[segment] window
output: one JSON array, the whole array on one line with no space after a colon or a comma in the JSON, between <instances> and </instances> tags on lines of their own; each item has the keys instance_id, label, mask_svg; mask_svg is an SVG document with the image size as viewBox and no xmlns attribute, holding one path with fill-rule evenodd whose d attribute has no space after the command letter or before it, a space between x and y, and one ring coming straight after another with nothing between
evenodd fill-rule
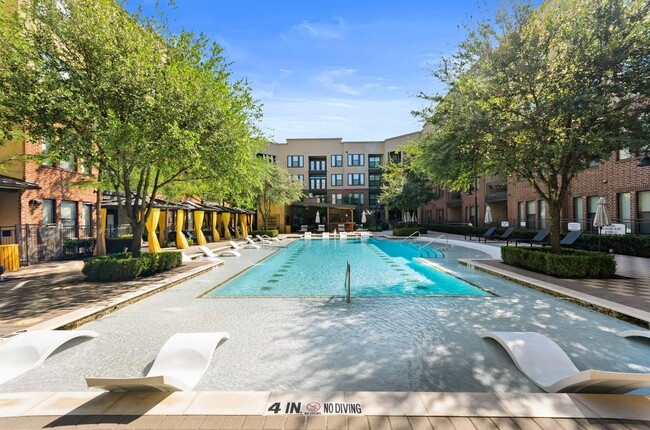
<instances>
[{"instance_id":1,"label":"window","mask_svg":"<svg viewBox=\"0 0 650 430\"><path fill-rule=\"evenodd\" d=\"M381 185L382 180L382 176L380 175L369 174L369 187L380 187Z\"/></svg>"},{"instance_id":2,"label":"window","mask_svg":"<svg viewBox=\"0 0 650 430\"><path fill-rule=\"evenodd\" d=\"M80 160L80 169L81 173L86 174L90 174L91 170L90 165L85 162L86 161Z\"/></svg>"},{"instance_id":3,"label":"window","mask_svg":"<svg viewBox=\"0 0 650 430\"><path fill-rule=\"evenodd\" d=\"M546 201L544 200L540 200L539 203L539 223L538 228L545 228L547 227L546 222Z\"/></svg>"},{"instance_id":4,"label":"window","mask_svg":"<svg viewBox=\"0 0 650 430\"><path fill-rule=\"evenodd\" d=\"M588 168L598 167L600 164L599 160L591 160L588 164Z\"/></svg>"},{"instance_id":5,"label":"window","mask_svg":"<svg viewBox=\"0 0 650 430\"><path fill-rule=\"evenodd\" d=\"M300 155L289 155L287 158L287 167L291 168L304 167L304 156Z\"/></svg>"},{"instance_id":6,"label":"window","mask_svg":"<svg viewBox=\"0 0 650 430\"><path fill-rule=\"evenodd\" d=\"M350 166L364 166L364 154L348 154L347 161L347 165Z\"/></svg>"},{"instance_id":7,"label":"window","mask_svg":"<svg viewBox=\"0 0 650 430\"><path fill-rule=\"evenodd\" d=\"M331 177L331 186L342 186L343 184L343 178L342 180L343 175L341 174L332 174Z\"/></svg>"},{"instance_id":8,"label":"window","mask_svg":"<svg viewBox=\"0 0 650 430\"><path fill-rule=\"evenodd\" d=\"M618 221L626 225L626 231L631 227L630 223L631 217L631 197L630 193L619 193L617 196L617 207Z\"/></svg>"},{"instance_id":9,"label":"window","mask_svg":"<svg viewBox=\"0 0 650 430\"><path fill-rule=\"evenodd\" d=\"M310 159L309 163L309 170L312 171L325 171L326 169L326 163L325 159Z\"/></svg>"},{"instance_id":10,"label":"window","mask_svg":"<svg viewBox=\"0 0 650 430\"><path fill-rule=\"evenodd\" d=\"M588 196L587 199L587 218L589 222L588 226L591 230L595 229L593 227L593 220L595 217L596 212L597 208L597 203L599 199L599 196Z\"/></svg>"},{"instance_id":11,"label":"window","mask_svg":"<svg viewBox=\"0 0 650 430\"><path fill-rule=\"evenodd\" d=\"M75 159L72 155L71 157L68 157L68 159L62 160L58 163L58 166L62 169L66 170L75 171L76 170L76 166Z\"/></svg>"},{"instance_id":12,"label":"window","mask_svg":"<svg viewBox=\"0 0 650 430\"><path fill-rule=\"evenodd\" d=\"M471 223L476 226L475 218L476 208L475 206L468 206L466 207L465 208L465 216L466 222Z\"/></svg>"},{"instance_id":13,"label":"window","mask_svg":"<svg viewBox=\"0 0 650 430\"><path fill-rule=\"evenodd\" d=\"M618 150L617 155L618 160L623 160L631 158L631 155L630 148L624 148Z\"/></svg>"},{"instance_id":14,"label":"window","mask_svg":"<svg viewBox=\"0 0 650 430\"><path fill-rule=\"evenodd\" d=\"M348 193L348 198L349 204L354 204L363 205L364 203L364 194L362 193L350 193L349 195Z\"/></svg>"},{"instance_id":15,"label":"window","mask_svg":"<svg viewBox=\"0 0 650 430\"><path fill-rule=\"evenodd\" d=\"M379 204L379 194L374 193L370 193L369 196L369 207L374 208L378 206Z\"/></svg>"},{"instance_id":16,"label":"window","mask_svg":"<svg viewBox=\"0 0 650 430\"><path fill-rule=\"evenodd\" d=\"M582 197L576 197L574 198L573 199L573 207L574 221L582 224L584 221L584 216L583 201Z\"/></svg>"},{"instance_id":17,"label":"window","mask_svg":"<svg viewBox=\"0 0 650 430\"><path fill-rule=\"evenodd\" d=\"M92 237L92 205L88 204L84 204L82 207L81 219L81 223L82 231L84 237Z\"/></svg>"},{"instance_id":18,"label":"window","mask_svg":"<svg viewBox=\"0 0 650 430\"><path fill-rule=\"evenodd\" d=\"M332 194L331 199L332 204L342 204L342 200L343 198L342 194L338 193L339 194Z\"/></svg>"},{"instance_id":19,"label":"window","mask_svg":"<svg viewBox=\"0 0 650 430\"><path fill-rule=\"evenodd\" d=\"M536 214L536 201L528 201L527 203L526 201L527 211L526 215L527 227L530 228L535 228Z\"/></svg>"},{"instance_id":20,"label":"window","mask_svg":"<svg viewBox=\"0 0 650 430\"><path fill-rule=\"evenodd\" d=\"M517 204L517 208L518 220L521 226L522 221L523 222L525 222L525 213L524 202L518 202Z\"/></svg>"},{"instance_id":21,"label":"window","mask_svg":"<svg viewBox=\"0 0 650 430\"><path fill-rule=\"evenodd\" d=\"M361 173L349 173L348 176L348 186L363 185L365 184L365 174Z\"/></svg>"},{"instance_id":22,"label":"window","mask_svg":"<svg viewBox=\"0 0 650 430\"><path fill-rule=\"evenodd\" d=\"M389 152L388 156L393 163L400 163L401 161L401 153L396 151L392 152Z\"/></svg>"},{"instance_id":23,"label":"window","mask_svg":"<svg viewBox=\"0 0 650 430\"><path fill-rule=\"evenodd\" d=\"M324 176L313 176L311 177L310 178L310 190L322 190L326 189L326 177Z\"/></svg>"},{"instance_id":24,"label":"window","mask_svg":"<svg viewBox=\"0 0 650 430\"><path fill-rule=\"evenodd\" d=\"M55 201L50 199L43 199L43 225L50 224L55 224Z\"/></svg>"},{"instance_id":25,"label":"window","mask_svg":"<svg viewBox=\"0 0 650 430\"><path fill-rule=\"evenodd\" d=\"M50 144L49 140L43 139L41 145L41 151L43 155L47 155L48 151L49 153ZM52 165L50 160L48 159L44 159L41 164L44 166L50 166Z\"/></svg>"},{"instance_id":26,"label":"window","mask_svg":"<svg viewBox=\"0 0 650 430\"><path fill-rule=\"evenodd\" d=\"M380 167L381 163L381 160L382 156L380 155L368 155L368 167L371 168L376 168Z\"/></svg>"},{"instance_id":27,"label":"window","mask_svg":"<svg viewBox=\"0 0 650 430\"><path fill-rule=\"evenodd\" d=\"M67 239L74 238L77 236L77 203L73 201L61 201L61 221L63 228L63 237Z\"/></svg>"},{"instance_id":28,"label":"window","mask_svg":"<svg viewBox=\"0 0 650 430\"><path fill-rule=\"evenodd\" d=\"M304 186L304 175L302 174L292 174L291 176L294 181L298 181L302 183Z\"/></svg>"},{"instance_id":29,"label":"window","mask_svg":"<svg viewBox=\"0 0 650 430\"><path fill-rule=\"evenodd\" d=\"M342 167L342 155L340 154L336 155L331 155L331 167Z\"/></svg>"},{"instance_id":30,"label":"window","mask_svg":"<svg viewBox=\"0 0 650 430\"><path fill-rule=\"evenodd\" d=\"M646 234L650 234L650 191L645 191L641 192L638 192L637 198L638 214L638 222L639 224L638 233Z\"/></svg>"}]
</instances>

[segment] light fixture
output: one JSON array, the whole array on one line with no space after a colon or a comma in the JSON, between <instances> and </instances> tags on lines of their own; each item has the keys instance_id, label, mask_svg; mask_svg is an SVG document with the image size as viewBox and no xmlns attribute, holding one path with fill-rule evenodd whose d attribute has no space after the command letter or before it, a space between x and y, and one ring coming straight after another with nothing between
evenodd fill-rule
<instances>
[{"instance_id":1,"label":"light fixture","mask_svg":"<svg viewBox=\"0 0 650 430\"><path fill-rule=\"evenodd\" d=\"M29 202L28 202L30 206L38 206L42 204L43 202L42 200L38 199L31 199L33 200L29 200Z\"/></svg>"},{"instance_id":2,"label":"light fixture","mask_svg":"<svg viewBox=\"0 0 650 430\"><path fill-rule=\"evenodd\" d=\"M645 154L641 159L639 163L639 164L636 165L639 167L643 167L650 166L650 157L648 154L648 147L646 147L645 150Z\"/></svg>"}]
</instances>

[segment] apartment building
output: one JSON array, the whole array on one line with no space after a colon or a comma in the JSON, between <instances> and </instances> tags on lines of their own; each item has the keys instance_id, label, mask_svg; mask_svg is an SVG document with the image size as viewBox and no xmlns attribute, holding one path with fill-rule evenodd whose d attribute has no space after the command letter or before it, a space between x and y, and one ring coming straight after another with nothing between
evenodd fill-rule
<instances>
[{"instance_id":1,"label":"apartment building","mask_svg":"<svg viewBox=\"0 0 650 430\"><path fill-rule=\"evenodd\" d=\"M379 199L382 176L381 166L391 160L398 162L403 158L400 147L406 143L419 137L420 131L391 138L382 141L344 141L340 138L287 139L286 143L271 144L266 147L265 155L273 158L276 163L286 168L295 180L301 181L308 202L336 205L353 205L355 222L359 224L362 212L366 211L368 223L388 222L399 219L401 214L389 211L379 204ZM292 220L284 220L288 225Z\"/></svg>"}]
</instances>

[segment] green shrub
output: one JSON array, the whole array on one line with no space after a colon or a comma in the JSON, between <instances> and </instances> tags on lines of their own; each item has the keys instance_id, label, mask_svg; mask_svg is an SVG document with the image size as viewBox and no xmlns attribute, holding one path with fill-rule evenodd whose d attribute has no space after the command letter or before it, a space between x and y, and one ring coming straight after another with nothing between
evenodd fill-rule
<instances>
[{"instance_id":1,"label":"green shrub","mask_svg":"<svg viewBox=\"0 0 650 430\"><path fill-rule=\"evenodd\" d=\"M101 281L105 282L114 281L126 281L134 279L140 276L149 276L153 274L170 270L181 265L182 256L180 252L166 252L162 253L145 253L136 259L132 255L127 253L111 254L105 256L95 257L85 260L82 271L89 281Z\"/></svg>"},{"instance_id":2,"label":"green shrub","mask_svg":"<svg viewBox=\"0 0 650 430\"><path fill-rule=\"evenodd\" d=\"M250 233L253 237L257 235L261 236L266 235L270 237L274 237L278 236L279 232L277 229L271 229L267 230L255 230Z\"/></svg>"},{"instance_id":3,"label":"green shrub","mask_svg":"<svg viewBox=\"0 0 650 430\"><path fill-rule=\"evenodd\" d=\"M501 248L502 259L507 264L514 266L560 278L610 278L614 276L616 269L616 262L612 254L594 253L578 250L563 249L562 254L553 254L548 247L533 248L521 247L511 247L507 246Z\"/></svg>"},{"instance_id":4,"label":"green shrub","mask_svg":"<svg viewBox=\"0 0 650 430\"><path fill-rule=\"evenodd\" d=\"M418 226L416 227L412 227L394 228L393 231L393 236L409 236L414 233L418 231L422 234L426 234L428 230L426 226Z\"/></svg>"},{"instance_id":5,"label":"green shrub","mask_svg":"<svg viewBox=\"0 0 650 430\"><path fill-rule=\"evenodd\" d=\"M587 233L583 233L574 245L574 248L596 251L607 252L611 249L613 253L627 255L637 256L650 258L650 235L601 235L599 240L599 234Z\"/></svg>"}]
</instances>

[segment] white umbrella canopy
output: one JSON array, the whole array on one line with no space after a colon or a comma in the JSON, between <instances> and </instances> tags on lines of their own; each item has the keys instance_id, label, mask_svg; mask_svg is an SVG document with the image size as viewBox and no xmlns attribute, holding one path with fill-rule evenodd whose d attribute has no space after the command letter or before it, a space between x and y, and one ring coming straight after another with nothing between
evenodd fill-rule
<instances>
[{"instance_id":1,"label":"white umbrella canopy","mask_svg":"<svg viewBox=\"0 0 650 430\"><path fill-rule=\"evenodd\" d=\"M491 208L488 206L486 206L485 213L485 218L484 220L485 224L488 224L493 222L492 213Z\"/></svg>"},{"instance_id":2,"label":"white umbrella canopy","mask_svg":"<svg viewBox=\"0 0 650 430\"><path fill-rule=\"evenodd\" d=\"M361 222L363 224L365 224L367 222L365 210L363 213L362 211Z\"/></svg>"},{"instance_id":3,"label":"white umbrella canopy","mask_svg":"<svg viewBox=\"0 0 650 430\"><path fill-rule=\"evenodd\" d=\"M316 224L320 224L320 214L317 210L315 218L315 222Z\"/></svg>"},{"instance_id":4,"label":"white umbrella canopy","mask_svg":"<svg viewBox=\"0 0 650 430\"><path fill-rule=\"evenodd\" d=\"M605 207L606 201L606 197L600 197L597 203L597 207L593 223L594 227L598 227L599 228L611 224L610 220Z\"/></svg>"}]
</instances>

